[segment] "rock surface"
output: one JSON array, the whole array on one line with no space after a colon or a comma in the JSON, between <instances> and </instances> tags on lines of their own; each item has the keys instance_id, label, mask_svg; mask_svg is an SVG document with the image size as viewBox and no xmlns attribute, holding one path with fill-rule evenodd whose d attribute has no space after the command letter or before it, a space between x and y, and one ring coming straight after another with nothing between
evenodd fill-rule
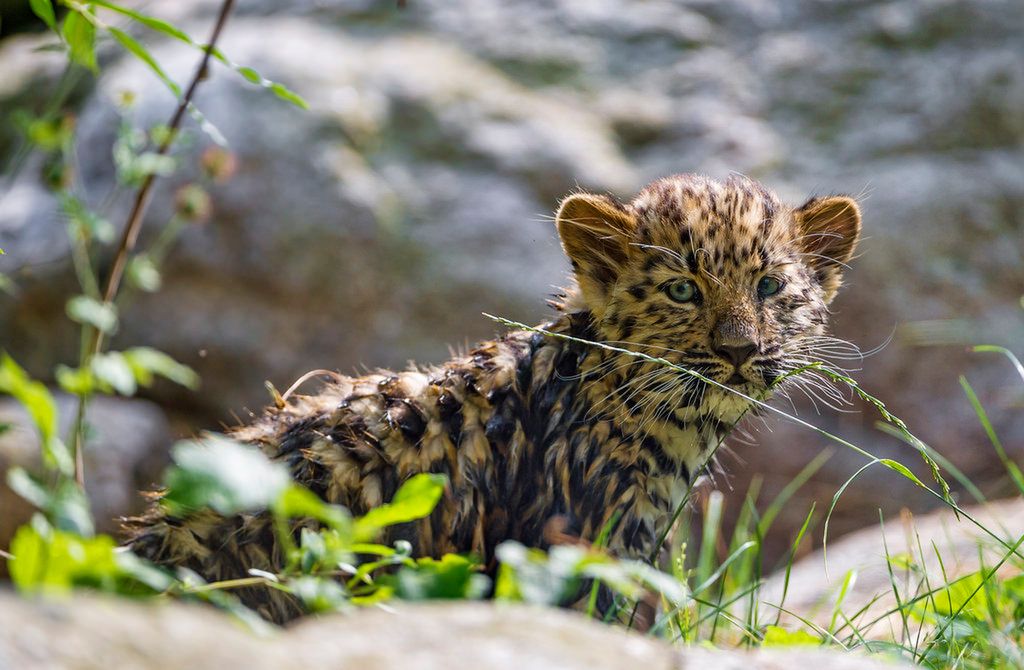
<instances>
[{"instance_id":1,"label":"rock surface","mask_svg":"<svg viewBox=\"0 0 1024 670\"><path fill-rule=\"evenodd\" d=\"M228 667L259 669L353 668L380 670L414 667L423 670L475 669L508 670L588 670L638 668L648 670L788 670L815 666L832 670L897 670L903 666L848 653L805 650L748 653L697 649L677 650L659 641L605 626L564 611L481 604L403 606L394 611L367 611L309 621L270 637L258 638L212 609L173 603L149 606L82 595L68 601L30 602L0 591L0 667L25 669L104 670L111 668L158 670L174 668L217 669Z\"/></svg>"},{"instance_id":2,"label":"rock surface","mask_svg":"<svg viewBox=\"0 0 1024 670\"><path fill-rule=\"evenodd\" d=\"M906 556L919 567L923 564L933 588L980 569L983 556L986 568L995 565L1007 552L996 541L966 518L957 519L952 510L943 509L925 515L890 518L885 525L866 528L829 542L826 555L819 551L794 562L783 607L805 619L828 627L838 595L847 575L852 572L855 576L843 599L843 611L857 623L861 633L870 639L873 634L884 637L902 628L898 615L890 618L882 616L896 606L886 557ZM1012 545L1024 535L1024 498L1014 498L966 508L968 515ZM893 567L904 601L915 596L914 586L921 577L917 573L907 578L898 558ZM761 595L762 602L781 604L785 575L778 574L769 579ZM790 625L801 625L785 613L782 620ZM1013 573L1019 563L1009 561L1006 572ZM766 613L775 616L776 608L766 608ZM878 618L874 626L863 625Z\"/></svg>"},{"instance_id":3,"label":"rock surface","mask_svg":"<svg viewBox=\"0 0 1024 670\"><path fill-rule=\"evenodd\" d=\"M994 483L1004 474L956 381L967 372L1006 444L1018 458L1024 439L1024 416L1015 404L1021 383L1001 358L965 353L963 343L1024 341L1022 247L1007 241L1024 239L1024 41L1024 17L1017 0L783 2L570 0L543 2L417 0L400 12L390 2L244 2L225 33L225 52L306 96L312 110L300 113L220 68L201 89L196 103L227 138L240 161L236 179L213 189L214 215L206 224L189 227L169 261L162 292L139 297L126 312L117 343L155 345L200 370L206 386L194 397L163 386L152 396L196 427L213 427L265 402L264 379L284 388L307 370L441 360L448 350L497 331L481 310L532 322L544 316L543 298L567 271L546 215L575 186L628 196L647 180L674 171L747 172L797 202L810 192L847 191L863 197L866 239L836 308L836 332L870 350L896 332L894 343L865 361L858 379L974 480ZM17 299L0 296L1 344L39 376L51 375L54 359L75 360L74 330L57 326L74 283L57 209L31 161L0 197L0 268L21 286ZM78 107L80 175L84 194L94 205L103 201L114 180L110 152L117 121L113 98L128 88L139 98L133 121L164 122L173 102L145 68L108 51L105 77ZM752 475L762 476L765 499L777 492L824 446L810 431L783 426L756 436L757 447L737 449L729 511L736 513ZM931 501L893 472L877 470L851 485L832 521L836 533L875 521L877 506L925 508ZM39 106L48 65L21 39L2 45L2 109ZM824 504L863 460L841 449L816 479L783 510L774 537L783 552L813 498ZM883 456L913 462L911 451L874 430L875 413L817 415L805 406L803 416ZM191 1L145 5L204 37L216 4ZM172 194L192 173L161 182L142 242L147 245L170 215ZM154 40L154 53L171 75L183 80L195 65L194 51ZM187 166L207 141L198 135L182 158ZM0 117L0 152L13 131ZM123 201L109 216L123 221Z\"/></svg>"}]
</instances>

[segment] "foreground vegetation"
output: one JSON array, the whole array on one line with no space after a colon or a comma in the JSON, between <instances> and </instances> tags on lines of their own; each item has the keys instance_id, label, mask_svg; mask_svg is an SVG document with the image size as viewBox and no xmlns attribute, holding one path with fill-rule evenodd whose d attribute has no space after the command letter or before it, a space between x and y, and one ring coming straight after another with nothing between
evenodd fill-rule
<instances>
[{"instance_id":1,"label":"foreground vegetation","mask_svg":"<svg viewBox=\"0 0 1024 670\"><path fill-rule=\"evenodd\" d=\"M208 214L207 184L230 176L231 156L218 145L203 155L204 178L178 192L178 210L149 248L137 249L137 237L154 181L178 168L173 148L187 136L182 123L190 116L215 145L223 139L190 101L211 58L223 62L249 81L300 107L304 102L288 89L231 60L214 46L233 5L225 1L208 45L200 44L176 27L113 3L33 0L31 5L69 54L68 78L96 69L96 40L108 39L141 60L180 100L166 126L142 129L125 120L113 151L122 188L133 194L133 207L118 239L113 225L85 204L73 170L74 122L58 112L21 119L27 148L48 153L53 171L52 185L64 211L81 294L69 297L66 313L80 327L80 357L73 365L58 365L52 374L62 389L79 398L72 430L62 438L53 394L5 354L0 361L0 393L13 396L26 408L38 434L44 472L9 471L8 484L40 510L31 523L19 529L6 557L13 582L22 592L58 595L83 587L139 598L176 597L209 601L259 629L266 625L231 595L235 588L254 585L291 592L312 613L342 611L392 600L493 598L557 606L591 585L580 608L590 615L617 621L673 642L725 646L812 645L896 655L930 668L1020 668L1024 635L1024 537L1003 537L999 529L985 527L958 506L940 471L945 470L980 502L982 494L842 370L824 360L794 372L859 397L878 411L886 430L904 439L926 463L934 481L925 484L902 462L881 458L778 408L758 402L763 408L860 454L866 462L836 493L824 514L811 507L781 566L767 566L761 549L780 510L824 462L815 458L776 499L764 501L755 482L731 535L722 531L723 501L713 493L698 509L685 500L652 561L664 570L610 556L599 546L556 546L546 553L508 542L498 548L500 568L492 585L475 557L450 555L437 559L413 556L407 543L378 544L383 529L428 516L444 490L443 476L423 474L407 481L391 502L357 518L292 483L284 468L219 435L175 445L163 503L178 513L209 507L223 514L270 509L287 559L278 573L255 571L239 579L209 584L190 571L167 572L120 549L112 537L96 533L84 490L83 446L88 439L89 402L97 393L130 396L159 377L190 388L199 386L197 374L160 352L141 346L113 352L105 347L132 292L160 290L162 261L184 227ZM809 620L783 626L786 601L764 602L765 573L779 571L788 576L800 545L820 529L827 542L829 517L850 482L873 466L887 467L979 526L1001 557L966 575L949 575L937 582L924 566L926 553L943 558L941 545L886 556L895 606L882 614L865 606L850 612L843 602L857 574L841 575L827 626ZM117 21L134 30L155 31L196 47L200 63L187 87L172 81L141 42ZM963 388L1016 488L1024 495L1024 475L1007 455L970 385ZM598 583L617 593L617 606L610 612L596 611ZM901 622L880 639L873 625L883 617ZM1003 353L1024 379L1024 368L1009 350L981 349ZM654 617L636 616L639 609L653 605ZM99 272L100 259L112 259L109 271ZM290 529L296 520L303 523L297 536Z\"/></svg>"}]
</instances>

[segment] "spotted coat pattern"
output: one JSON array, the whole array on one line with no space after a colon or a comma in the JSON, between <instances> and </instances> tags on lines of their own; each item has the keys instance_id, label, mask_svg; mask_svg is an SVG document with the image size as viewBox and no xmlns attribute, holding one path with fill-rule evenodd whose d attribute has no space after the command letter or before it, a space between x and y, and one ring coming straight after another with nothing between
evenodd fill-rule
<instances>
[{"instance_id":1,"label":"spotted coat pattern","mask_svg":"<svg viewBox=\"0 0 1024 670\"><path fill-rule=\"evenodd\" d=\"M543 548L551 537L544 530L552 519L561 519L561 532L590 541L615 517L608 546L621 555L645 558L726 432L751 406L746 396L762 395L779 376L801 363L810 343L825 333L827 306L839 286L841 266L851 257L859 231L859 213L852 199L833 196L790 208L758 182L738 177L722 182L695 175L679 175L653 182L626 206L605 195L575 194L563 201L555 221L574 272L574 285L553 303L558 313L545 330L655 355L700 373L722 387L625 354L528 331L512 332L441 365L341 379L316 395L295 397L233 434L289 467L295 479L328 501L343 505L358 515L390 499L404 480L419 472L445 473L450 484L431 517L393 529L385 541L409 540L418 556L472 551L492 568L495 546L508 539ZM208 512L173 519L156 504L148 514L128 523L131 545L137 553L164 565L189 567L211 581L245 576L248 568L275 570L281 558L265 513L224 517ZM256 588L240 591L241 598L271 620L285 621L302 613L296 602L274 590ZM758 291L765 276L782 287L770 296ZM727 355L730 348L749 354L738 363ZM679 286L693 290L692 299L680 302Z\"/></svg>"}]
</instances>

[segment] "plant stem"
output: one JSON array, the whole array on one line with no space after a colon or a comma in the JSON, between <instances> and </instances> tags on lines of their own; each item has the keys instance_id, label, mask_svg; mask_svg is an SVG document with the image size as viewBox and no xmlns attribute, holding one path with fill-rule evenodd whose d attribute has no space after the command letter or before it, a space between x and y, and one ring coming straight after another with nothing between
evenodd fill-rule
<instances>
[{"instance_id":1,"label":"plant stem","mask_svg":"<svg viewBox=\"0 0 1024 670\"><path fill-rule=\"evenodd\" d=\"M130 253L134 250L145 213L151 198L152 188L156 175L151 173L145 177L137 192L124 229L103 294L104 303L112 303L117 296ZM224 0L209 40L203 50L203 54L190 83L167 125L168 131L154 152L159 156L166 155L169 151L201 81L207 77L209 62L234 4L234 0ZM79 486L84 488L83 434L85 411L89 398L87 393L79 397L74 434L73 452L75 459L75 478ZM90 345L85 352L86 364L97 354L101 352L104 342L104 333L96 328Z\"/></svg>"},{"instance_id":2,"label":"plant stem","mask_svg":"<svg viewBox=\"0 0 1024 670\"><path fill-rule=\"evenodd\" d=\"M184 587L183 593L199 593L217 590L226 590L264 584L275 584L272 580L266 577L257 576L226 580L199 585L192 587Z\"/></svg>"},{"instance_id":3,"label":"plant stem","mask_svg":"<svg viewBox=\"0 0 1024 670\"><path fill-rule=\"evenodd\" d=\"M105 302L111 302L116 296L129 254L135 246L145 211L149 203L152 187L157 175L150 173L145 178L138 191L128 218L107 284L104 296ZM209 62L214 48L234 4L234 0L225 0L222 6L209 41L203 51L202 57L189 86L167 126L168 131L159 145L156 152L158 156L166 155L172 145L185 114L189 107L200 82L207 76ZM98 351L102 343L102 335L97 338L97 343L94 351Z\"/></svg>"}]
</instances>

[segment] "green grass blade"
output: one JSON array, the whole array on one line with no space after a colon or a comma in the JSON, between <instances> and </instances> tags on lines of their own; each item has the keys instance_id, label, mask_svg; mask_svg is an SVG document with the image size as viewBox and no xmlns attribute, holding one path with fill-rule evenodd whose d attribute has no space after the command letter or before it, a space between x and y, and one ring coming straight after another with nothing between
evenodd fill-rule
<instances>
[{"instance_id":1,"label":"green grass blade","mask_svg":"<svg viewBox=\"0 0 1024 670\"><path fill-rule=\"evenodd\" d=\"M828 532L831 516L840 498L847 488L865 471L880 461L880 459L875 459L860 468L844 482L836 492L833 497L827 512L824 523L822 551L826 577L828 579L827 553L828 537Z\"/></svg>"},{"instance_id":2,"label":"green grass blade","mask_svg":"<svg viewBox=\"0 0 1024 670\"><path fill-rule=\"evenodd\" d=\"M1004 347L992 345L980 345L973 348L973 352L985 352L998 353L1002 354L1008 358L1015 368L1020 377L1024 380L1024 364L1008 349Z\"/></svg>"},{"instance_id":3,"label":"green grass blade","mask_svg":"<svg viewBox=\"0 0 1024 670\"><path fill-rule=\"evenodd\" d=\"M1024 495L1024 476L1017 464L1009 458L988 416L975 392L965 377L961 375L959 381L975 413L983 427L988 438L996 451L998 457L1009 474L1020 492Z\"/></svg>"},{"instance_id":4,"label":"green grass blade","mask_svg":"<svg viewBox=\"0 0 1024 670\"><path fill-rule=\"evenodd\" d=\"M858 572L854 569L850 569L845 575L835 602L832 615L828 629L830 633L835 630L837 620L841 612L842 605L848 592L856 583Z\"/></svg>"},{"instance_id":5,"label":"green grass blade","mask_svg":"<svg viewBox=\"0 0 1024 670\"><path fill-rule=\"evenodd\" d=\"M720 527L724 497L719 491L713 491L709 497L703 523L702 536L695 576L696 583L704 585L712 574L715 548L720 532ZM697 589L693 592L698 592L702 589Z\"/></svg>"},{"instance_id":6,"label":"green grass blade","mask_svg":"<svg viewBox=\"0 0 1024 670\"><path fill-rule=\"evenodd\" d=\"M758 527L758 534L763 537L767 534L777 516L794 495L832 456L832 450L824 450L816 456L806 465L797 474L783 489L776 497L766 510Z\"/></svg>"},{"instance_id":7,"label":"green grass blade","mask_svg":"<svg viewBox=\"0 0 1024 670\"><path fill-rule=\"evenodd\" d=\"M783 584L783 590L778 607L778 613L774 625L779 625L781 614L788 592L790 582L792 566L795 560L798 549L806 532L809 528L815 511L816 502L813 502L804 521L792 544L789 560L787 561Z\"/></svg>"}]
</instances>

